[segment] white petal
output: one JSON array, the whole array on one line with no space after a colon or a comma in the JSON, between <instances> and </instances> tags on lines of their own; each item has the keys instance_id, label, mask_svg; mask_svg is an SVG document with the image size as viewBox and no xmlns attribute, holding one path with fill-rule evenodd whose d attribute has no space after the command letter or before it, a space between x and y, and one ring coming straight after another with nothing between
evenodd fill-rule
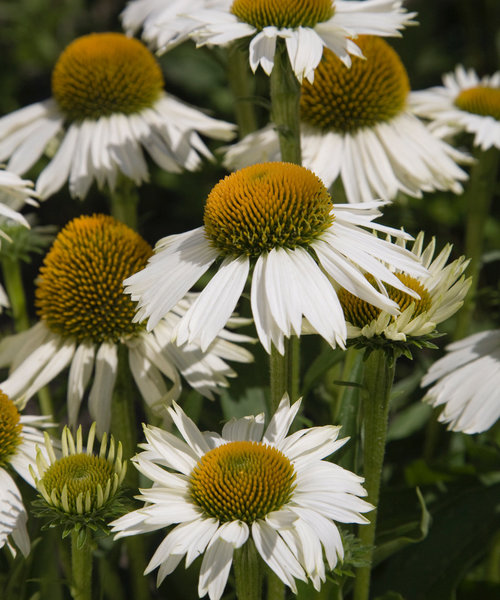
<instances>
[{"instance_id":1,"label":"white petal","mask_svg":"<svg viewBox=\"0 0 500 600\"><path fill-rule=\"evenodd\" d=\"M90 391L88 403L90 415L96 422L96 430L99 437L105 432L109 432L111 420L111 407L112 395L115 383L118 367L118 354L116 345L108 342L103 342L96 353L94 381Z\"/></svg>"}]
</instances>

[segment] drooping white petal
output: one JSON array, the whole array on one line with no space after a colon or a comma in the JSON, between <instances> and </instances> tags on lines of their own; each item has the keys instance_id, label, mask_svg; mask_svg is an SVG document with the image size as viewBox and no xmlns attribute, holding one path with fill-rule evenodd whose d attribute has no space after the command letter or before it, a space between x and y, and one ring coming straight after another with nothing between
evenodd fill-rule
<instances>
[{"instance_id":1,"label":"drooping white petal","mask_svg":"<svg viewBox=\"0 0 500 600\"><path fill-rule=\"evenodd\" d=\"M98 436L102 436L103 433L109 431L111 420L111 400L118 369L118 354L116 344L108 342L103 342L97 351L95 358L95 369L94 380L89 395L88 405L90 414L96 423L96 431Z\"/></svg>"}]
</instances>

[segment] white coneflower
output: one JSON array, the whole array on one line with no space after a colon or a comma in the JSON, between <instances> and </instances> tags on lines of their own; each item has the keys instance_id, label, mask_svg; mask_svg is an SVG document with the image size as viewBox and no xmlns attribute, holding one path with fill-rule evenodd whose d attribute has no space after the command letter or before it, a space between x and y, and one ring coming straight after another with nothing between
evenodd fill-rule
<instances>
[{"instance_id":1,"label":"white coneflower","mask_svg":"<svg viewBox=\"0 0 500 600\"><path fill-rule=\"evenodd\" d=\"M15 547L19 548L26 557L30 552L30 542L26 526L28 515L23 503L21 493L10 473L11 469L22 477L31 485L35 484L29 470L30 466L35 461L37 445L43 444L44 436L40 429L48 425L47 418L38 416L22 415L16 404L0 389L0 548L6 545L15 553Z\"/></svg>"},{"instance_id":2,"label":"white coneflower","mask_svg":"<svg viewBox=\"0 0 500 600\"><path fill-rule=\"evenodd\" d=\"M188 298L149 333L142 324L132 321L137 307L123 291L123 280L143 267L152 253L150 245L131 229L111 216L95 215L75 218L59 233L45 259L36 283L35 302L40 321L28 330L0 341L0 366L10 366L9 377L0 385L12 397L27 400L69 366L67 401L70 424L75 425L82 400L91 381L88 400L91 417L96 420L99 433L108 430L111 416L111 400L118 369L118 348L123 345L127 350L130 369L140 392L146 403L155 410L164 410L165 405L181 393L181 372L192 386L209 397L220 385L227 385L226 377L235 375L223 358L246 362L253 360L251 354L222 335L205 354L195 345L178 348L170 341L178 318L194 300ZM249 340L245 337L235 337L236 341Z\"/></svg>"},{"instance_id":3,"label":"white coneflower","mask_svg":"<svg viewBox=\"0 0 500 600\"><path fill-rule=\"evenodd\" d=\"M464 131L474 134L474 145L479 147L484 151L493 146L500 149L500 70L490 76L479 77L473 69L465 69L462 65L458 65L453 73L448 73L443 76L443 85L434 87L424 90L413 92L411 96L411 105L414 112L430 120L430 127L438 134L444 136Z\"/></svg>"},{"instance_id":4,"label":"white coneflower","mask_svg":"<svg viewBox=\"0 0 500 600\"><path fill-rule=\"evenodd\" d=\"M353 338L363 337L368 338L380 337L387 340L404 341L433 333L437 325L450 317L459 310L471 283L471 279L465 277L464 272L469 262L463 256L447 264L452 248L452 244L447 244L435 258L436 242L434 238L424 249L424 232L420 232L413 245L411 251L428 270L426 275L414 277L403 271L395 271L396 278L419 295L418 299L397 289L386 286L387 293L399 306L401 313L395 316L381 310L366 302L360 300L345 290L339 291L339 297L347 321L348 337Z\"/></svg>"},{"instance_id":5,"label":"white coneflower","mask_svg":"<svg viewBox=\"0 0 500 600\"><path fill-rule=\"evenodd\" d=\"M369 283L364 275L365 271L399 289L408 290L383 262L421 276L427 272L415 256L409 251L377 238L363 228L389 232L397 238L409 238L406 233L374 223L380 204L376 202L353 205L333 205L330 195L319 178L306 168L290 163L271 162L259 164L237 171L219 182L211 191L206 201L204 226L189 232L161 239L146 268L126 280L126 289L138 303L137 321L148 319L148 327L153 329L160 320L217 260L221 260L218 271L198 297L180 323L177 336L178 343L196 342L206 349L228 320L236 305L252 270L251 305L258 336L267 352L271 352L271 343L283 354L284 337L301 334L303 318L330 344L344 344L346 335L344 315L329 277L356 295L395 315L399 311L397 304ZM170 276L177 282L172 286Z\"/></svg>"},{"instance_id":6,"label":"white coneflower","mask_svg":"<svg viewBox=\"0 0 500 600\"><path fill-rule=\"evenodd\" d=\"M370 201L374 199L393 200L399 192L418 197L424 192L449 189L456 193L462 193L461 182L468 177L455 161L471 161L468 157L432 134L419 118L412 113L407 100L411 95L408 77L405 68L396 52L382 38L361 35L356 41L366 59L354 58L350 70L346 68L332 51L325 47L322 60L316 69L314 83L303 81L300 102L302 164L316 173L328 187L340 177L348 202ZM280 145L277 130L270 125L227 148L224 164L233 170L264 160L280 160Z\"/></svg>"},{"instance_id":7,"label":"white coneflower","mask_svg":"<svg viewBox=\"0 0 500 600\"><path fill-rule=\"evenodd\" d=\"M9 158L8 167L16 173L25 173L43 154L48 144L57 138L60 143L57 151L36 182L36 190L43 199L57 192L68 180L70 193L79 198L85 197L94 179L100 187L105 184L114 189L119 171L138 184L148 179L148 168L143 151L143 147L160 168L176 173L183 169L193 170L200 166L200 157L212 157L199 134L225 140L233 138L235 128L232 124L209 117L200 111L181 102L165 92L161 68L149 50L139 41L118 33L95 33L76 39L61 54L52 72L52 98L33 104L0 118L0 161Z\"/></svg>"},{"instance_id":8,"label":"white coneflower","mask_svg":"<svg viewBox=\"0 0 500 600\"><path fill-rule=\"evenodd\" d=\"M199 24L190 35L200 45L225 45L236 39L249 38L249 61L254 72L260 64L266 74L270 74L273 68L277 39L284 39L292 68L299 81L305 78L312 82L316 68L320 62L324 46L331 49L347 67L351 67L351 55L362 56L362 50L355 44L357 36L363 34L386 36L399 36L401 28L414 23L412 19L416 13L407 13L400 0L367 0L363 1L325 0L220 0L213 8L186 7L186 14Z\"/></svg>"},{"instance_id":9,"label":"white coneflower","mask_svg":"<svg viewBox=\"0 0 500 600\"><path fill-rule=\"evenodd\" d=\"M362 486L363 479L324 459L343 445L348 438L337 440L340 427L328 426L305 429L286 436L300 405L300 400L291 406L286 396L264 432L264 414L229 421L224 427L221 435L211 432L202 433L177 405L169 411L183 439L154 427L145 426L146 443L142 445L144 451L135 457L134 462L139 471L154 483L152 489L142 489L140 498L145 502L144 507L122 517L111 524L118 537L143 533L176 525L166 536L149 563L146 573L158 568L158 584L175 569L186 554L186 566L203 553L198 589L200 598L208 593L210 600L219 600L226 585L235 550L252 540L260 556L284 583L296 592L296 579L306 581L310 579L317 591L325 580L325 560L331 570L343 555L343 546L336 523L367 523L362 514L374 508L359 497L367 495Z\"/></svg>"},{"instance_id":10,"label":"white coneflower","mask_svg":"<svg viewBox=\"0 0 500 600\"><path fill-rule=\"evenodd\" d=\"M474 334L451 344L446 347L447 354L432 365L422 380L421 385L426 386L433 384L426 394L423 400L433 406L443 408L438 420L447 424L449 429L470 434L479 433L491 428L500 416L500 330L489 330Z\"/></svg>"}]
</instances>

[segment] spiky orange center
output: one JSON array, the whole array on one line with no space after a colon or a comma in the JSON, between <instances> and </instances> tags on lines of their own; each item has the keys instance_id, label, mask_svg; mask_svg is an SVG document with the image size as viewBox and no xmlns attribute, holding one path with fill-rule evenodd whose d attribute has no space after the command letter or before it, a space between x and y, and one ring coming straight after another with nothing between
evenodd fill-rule
<instances>
[{"instance_id":1,"label":"spiky orange center","mask_svg":"<svg viewBox=\"0 0 500 600\"><path fill-rule=\"evenodd\" d=\"M254 165L235 172L221 180L211 191L206 202L204 219L205 229L212 244L224 254L257 256L274 248L280 247L293 249L298 246L306 247L326 229L331 225L333 218L331 212L332 204L330 195L320 179L306 168L290 163L273 162Z\"/></svg>"},{"instance_id":2,"label":"spiky orange center","mask_svg":"<svg viewBox=\"0 0 500 600\"><path fill-rule=\"evenodd\" d=\"M304 79L301 92L300 107L302 121L322 131L332 131L342 133L353 132L361 128L370 127L393 118L404 110L410 88L407 73L397 53L381 38L373 36L361 36L354 41L362 50L366 59L352 57L352 67L348 70L338 57L328 48L324 48L322 60L316 69L313 84Z\"/></svg>"},{"instance_id":3,"label":"spiky orange center","mask_svg":"<svg viewBox=\"0 0 500 600\"><path fill-rule=\"evenodd\" d=\"M190 491L193 501L202 508L205 514L223 522L239 520L249 524L280 508L289 501L293 493L296 476L294 468L287 457L274 447L262 443L247 441L237 441L222 445L206 453L200 460L190 476Z\"/></svg>"},{"instance_id":4,"label":"spiky orange center","mask_svg":"<svg viewBox=\"0 0 500 600\"><path fill-rule=\"evenodd\" d=\"M70 222L58 235L52 247L46 256L37 281L35 304L40 317L52 331L66 338L73 337L78 341L89 340L98 343L105 341L117 342L124 337L137 334L141 326L133 322L136 306L123 291L123 280L143 268L152 253L152 247L130 228L110 216L101 215L79 217Z\"/></svg>"},{"instance_id":5,"label":"spiky orange center","mask_svg":"<svg viewBox=\"0 0 500 600\"><path fill-rule=\"evenodd\" d=\"M80 121L87 118L95 119L117 113L132 114L152 106L161 94L164 82L161 68L149 50L139 41L119 33L94 33L77 39L67 46L60 56L53 70L52 77L52 93L61 110L70 121Z\"/></svg>"}]
</instances>

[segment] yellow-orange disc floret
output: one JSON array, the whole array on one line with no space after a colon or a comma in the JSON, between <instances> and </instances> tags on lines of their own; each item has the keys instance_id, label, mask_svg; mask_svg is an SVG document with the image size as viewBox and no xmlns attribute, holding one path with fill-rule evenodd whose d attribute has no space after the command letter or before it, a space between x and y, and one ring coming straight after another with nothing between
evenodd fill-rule
<instances>
[{"instance_id":1,"label":"yellow-orange disc floret","mask_svg":"<svg viewBox=\"0 0 500 600\"><path fill-rule=\"evenodd\" d=\"M59 57L52 74L52 94L61 110L69 121L80 121L87 118L94 119L116 113L132 114L152 106L161 94L164 83L161 68L149 50L139 41L119 33L96 33L81 37L69 44Z\"/></svg>"},{"instance_id":2,"label":"yellow-orange disc floret","mask_svg":"<svg viewBox=\"0 0 500 600\"><path fill-rule=\"evenodd\" d=\"M349 70L331 50L324 48L322 60L316 69L313 83L303 81L300 102L301 120L306 123L323 131L332 131L342 133L352 132L365 127L372 127L378 123L390 120L404 110L410 88L407 72L398 55L384 39L374 36L361 36L354 41L363 51L365 59L353 57L352 65Z\"/></svg>"},{"instance_id":3,"label":"yellow-orange disc floret","mask_svg":"<svg viewBox=\"0 0 500 600\"><path fill-rule=\"evenodd\" d=\"M273 162L254 165L235 172L221 180L211 191L206 202L204 218L205 230L212 244L223 254L257 256L274 248L280 247L292 249L298 246L306 247L326 229L330 226L333 221L331 197L321 180L313 173L306 168L290 163Z\"/></svg>"},{"instance_id":4,"label":"yellow-orange disc floret","mask_svg":"<svg viewBox=\"0 0 500 600\"><path fill-rule=\"evenodd\" d=\"M66 338L72 337L79 341L88 339L95 343L106 341L117 342L122 338L136 334L142 326L133 322L136 306L123 291L123 280L143 268L152 253L152 247L130 228L110 216L101 215L79 217L70 222L58 235L45 259L37 282L35 303L39 316L52 331Z\"/></svg>"},{"instance_id":5,"label":"yellow-orange disc floret","mask_svg":"<svg viewBox=\"0 0 500 600\"><path fill-rule=\"evenodd\" d=\"M5 466L16 450L21 440L22 425L20 422L20 414L14 402L5 394L0 389L0 467Z\"/></svg>"},{"instance_id":6,"label":"yellow-orange disc floret","mask_svg":"<svg viewBox=\"0 0 500 600\"><path fill-rule=\"evenodd\" d=\"M461 91L455 100L455 105L461 110L482 116L489 116L500 122L500 89L484 86L478 86L471 88L465 89Z\"/></svg>"},{"instance_id":7,"label":"yellow-orange disc floret","mask_svg":"<svg viewBox=\"0 0 500 600\"><path fill-rule=\"evenodd\" d=\"M419 294L420 299L417 299L410 295L400 290L389 285L385 285L389 298L395 301L398 305L401 312L408 308L413 302L415 306L414 311L415 317L429 310L431 303L431 298L429 293L425 287L416 279L406 274L401 273L397 273L396 277L406 286ZM338 293L339 300L343 309L346 321L357 327L362 328L378 318L381 312L378 308L361 299L342 288ZM366 277L370 283L375 284L374 278L370 275Z\"/></svg>"},{"instance_id":8,"label":"yellow-orange disc floret","mask_svg":"<svg viewBox=\"0 0 500 600\"><path fill-rule=\"evenodd\" d=\"M247 441L237 441L222 445L206 453L200 460L190 476L190 491L193 501L202 508L205 514L224 522L240 520L249 524L280 508L290 500L295 486L296 473L293 466L285 455L274 447L262 443Z\"/></svg>"},{"instance_id":9,"label":"yellow-orange disc floret","mask_svg":"<svg viewBox=\"0 0 500 600\"><path fill-rule=\"evenodd\" d=\"M279 28L314 27L317 23L329 20L334 15L334 3L330 0L234 0L230 10L238 19L255 27L259 30L267 26L274 26Z\"/></svg>"}]
</instances>

